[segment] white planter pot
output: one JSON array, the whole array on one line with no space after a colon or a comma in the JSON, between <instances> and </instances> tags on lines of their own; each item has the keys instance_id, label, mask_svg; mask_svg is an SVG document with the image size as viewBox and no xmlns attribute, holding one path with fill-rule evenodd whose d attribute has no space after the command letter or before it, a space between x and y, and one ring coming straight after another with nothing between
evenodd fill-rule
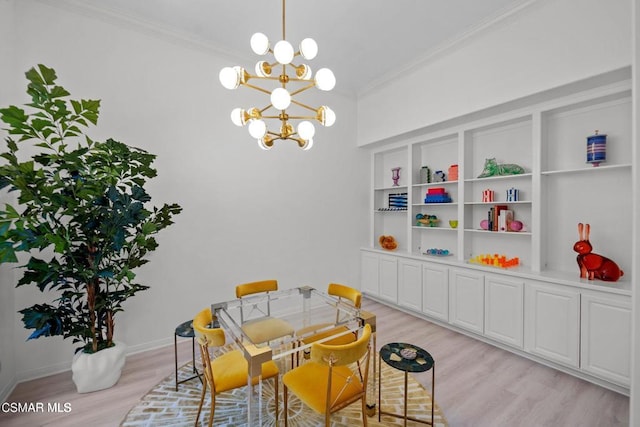
<instances>
[{"instance_id":1,"label":"white planter pot","mask_svg":"<svg viewBox=\"0 0 640 427\"><path fill-rule=\"evenodd\" d=\"M90 354L81 352L75 354L72 364L72 378L76 386L78 393L86 393L100 390L108 388L116 384L121 375L122 369L125 363L125 357L126 345L119 342L115 342L115 346Z\"/></svg>"}]
</instances>

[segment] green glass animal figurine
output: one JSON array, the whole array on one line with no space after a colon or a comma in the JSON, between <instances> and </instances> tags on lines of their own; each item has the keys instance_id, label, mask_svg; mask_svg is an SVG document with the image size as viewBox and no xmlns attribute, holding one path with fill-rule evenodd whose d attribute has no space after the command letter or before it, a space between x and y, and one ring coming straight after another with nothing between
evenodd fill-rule
<instances>
[{"instance_id":1,"label":"green glass animal figurine","mask_svg":"<svg viewBox=\"0 0 640 427\"><path fill-rule=\"evenodd\" d=\"M516 164L505 164L507 163L499 164L497 163L496 158L489 158L485 160L484 168L482 172L477 178L482 178L495 176L508 175L514 175L526 173L525 172L524 168Z\"/></svg>"}]
</instances>

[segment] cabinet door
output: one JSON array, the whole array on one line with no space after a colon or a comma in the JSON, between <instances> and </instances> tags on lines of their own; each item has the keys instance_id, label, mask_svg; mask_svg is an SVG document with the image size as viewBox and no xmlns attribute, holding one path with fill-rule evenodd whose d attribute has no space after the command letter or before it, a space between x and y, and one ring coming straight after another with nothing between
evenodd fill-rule
<instances>
[{"instance_id":1,"label":"cabinet door","mask_svg":"<svg viewBox=\"0 0 640 427\"><path fill-rule=\"evenodd\" d=\"M397 304L398 302L398 269L396 257L381 255L379 259L379 281L380 297Z\"/></svg>"},{"instance_id":2,"label":"cabinet door","mask_svg":"<svg viewBox=\"0 0 640 427\"><path fill-rule=\"evenodd\" d=\"M524 286L522 281L513 280L500 277L487 275L485 278L485 319L484 332L486 336L521 349L523 348L524 324Z\"/></svg>"},{"instance_id":3,"label":"cabinet door","mask_svg":"<svg viewBox=\"0 0 640 427\"><path fill-rule=\"evenodd\" d=\"M614 295L583 294L581 304L581 369L595 375L625 386L630 386L631 344L631 329L632 321L630 297Z\"/></svg>"},{"instance_id":4,"label":"cabinet door","mask_svg":"<svg viewBox=\"0 0 640 427\"><path fill-rule=\"evenodd\" d=\"M398 279L399 295L399 304L406 307L417 311L421 311L422 295L422 263L414 260L400 260L398 265L399 271Z\"/></svg>"},{"instance_id":5,"label":"cabinet door","mask_svg":"<svg viewBox=\"0 0 640 427\"><path fill-rule=\"evenodd\" d=\"M451 288L450 299L450 323L457 326L482 334L484 328L483 324L484 316L484 279L483 275L470 270L452 269L450 275L450 284Z\"/></svg>"},{"instance_id":6,"label":"cabinet door","mask_svg":"<svg viewBox=\"0 0 640 427\"><path fill-rule=\"evenodd\" d=\"M363 293L375 296L379 296L379 257L377 254L369 252L361 252L361 289Z\"/></svg>"},{"instance_id":7,"label":"cabinet door","mask_svg":"<svg viewBox=\"0 0 640 427\"><path fill-rule=\"evenodd\" d=\"M525 286L525 350L562 364L577 368L579 364L579 314L580 296L578 291L558 285L549 285L536 282L527 282Z\"/></svg>"},{"instance_id":8,"label":"cabinet door","mask_svg":"<svg viewBox=\"0 0 640 427\"><path fill-rule=\"evenodd\" d=\"M449 321L449 312L448 308L449 300L449 273L448 268L433 264L424 264L422 270L422 311L428 315L441 320Z\"/></svg>"}]
</instances>

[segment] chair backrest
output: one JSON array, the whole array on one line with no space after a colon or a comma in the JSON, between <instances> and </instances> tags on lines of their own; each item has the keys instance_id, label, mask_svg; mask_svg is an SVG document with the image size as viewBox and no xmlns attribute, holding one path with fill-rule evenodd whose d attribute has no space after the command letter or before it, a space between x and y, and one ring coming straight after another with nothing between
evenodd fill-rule
<instances>
[{"instance_id":1,"label":"chair backrest","mask_svg":"<svg viewBox=\"0 0 640 427\"><path fill-rule=\"evenodd\" d=\"M351 364L357 362L367 355L367 367L369 356L370 348L371 326L367 323L362 330L362 333L358 339L351 343L340 345L330 345L319 343L313 343L311 349L311 360L318 363L327 364L334 366L338 366Z\"/></svg>"},{"instance_id":2,"label":"chair backrest","mask_svg":"<svg viewBox=\"0 0 640 427\"><path fill-rule=\"evenodd\" d=\"M194 332L199 344L206 347L219 347L224 345L226 341L224 331L220 328L212 328L211 325L213 321L213 316L210 309L207 308L198 313L193 320L193 326Z\"/></svg>"},{"instance_id":3,"label":"chair backrest","mask_svg":"<svg viewBox=\"0 0 640 427\"><path fill-rule=\"evenodd\" d=\"M236 297L239 298L253 294L258 293L274 291L278 290L278 284L277 280L266 280L262 281L259 281L242 284L236 286Z\"/></svg>"},{"instance_id":4,"label":"chair backrest","mask_svg":"<svg viewBox=\"0 0 640 427\"><path fill-rule=\"evenodd\" d=\"M328 286L328 294L334 296L338 297L339 300L348 300L357 309L361 308L362 293L358 290L348 286L340 284L334 283L330 283ZM336 312L336 324L340 323L340 309L338 308Z\"/></svg>"},{"instance_id":5,"label":"chair backrest","mask_svg":"<svg viewBox=\"0 0 640 427\"><path fill-rule=\"evenodd\" d=\"M361 303L362 295L360 291L345 285L334 283L328 284L328 295L336 296L341 299L346 299L350 301L357 309L361 308Z\"/></svg>"},{"instance_id":6,"label":"chair backrest","mask_svg":"<svg viewBox=\"0 0 640 427\"><path fill-rule=\"evenodd\" d=\"M267 280L245 283L236 286L236 297L241 300L240 314L241 316L241 324L253 317L253 313L258 313L260 317L271 315L271 308L269 292L276 291L278 290L278 284L277 280L271 279L272 280ZM250 304L244 304L242 301L243 297L249 296L258 293L266 293L268 298L261 304L256 303Z\"/></svg>"}]
</instances>

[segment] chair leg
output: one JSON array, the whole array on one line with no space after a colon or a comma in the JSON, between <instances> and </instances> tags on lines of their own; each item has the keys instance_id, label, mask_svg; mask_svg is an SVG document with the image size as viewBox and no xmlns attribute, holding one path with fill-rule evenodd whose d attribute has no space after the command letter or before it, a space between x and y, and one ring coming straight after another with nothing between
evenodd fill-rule
<instances>
[{"instance_id":1,"label":"chair leg","mask_svg":"<svg viewBox=\"0 0 640 427\"><path fill-rule=\"evenodd\" d=\"M367 420L368 418L366 414L367 414L366 399L366 390L365 388L365 393L361 400L362 400L362 412L363 426L366 427L368 426L368 422Z\"/></svg>"},{"instance_id":2,"label":"chair leg","mask_svg":"<svg viewBox=\"0 0 640 427\"><path fill-rule=\"evenodd\" d=\"M288 390L287 385L283 383L284 410L283 411L284 419L284 423L285 427L288 427Z\"/></svg>"},{"instance_id":3,"label":"chair leg","mask_svg":"<svg viewBox=\"0 0 640 427\"><path fill-rule=\"evenodd\" d=\"M198 426L199 419L201 412L207 387L207 382L204 382L203 385L200 402L199 405L197 415L195 421L194 426Z\"/></svg>"},{"instance_id":4,"label":"chair leg","mask_svg":"<svg viewBox=\"0 0 640 427\"><path fill-rule=\"evenodd\" d=\"M278 392L279 384L278 376L277 374L274 378L275 386L274 385L275 397L275 424L277 427L278 423L279 403L279 397L278 399L279 390Z\"/></svg>"},{"instance_id":5,"label":"chair leg","mask_svg":"<svg viewBox=\"0 0 640 427\"><path fill-rule=\"evenodd\" d=\"M178 391L178 370L177 351L177 336L174 332L174 350L175 370L175 391Z\"/></svg>"},{"instance_id":6,"label":"chair leg","mask_svg":"<svg viewBox=\"0 0 640 427\"><path fill-rule=\"evenodd\" d=\"M211 388L211 403L210 416L209 420L208 427L212 427L214 418L215 408L215 392L213 388Z\"/></svg>"}]
</instances>

